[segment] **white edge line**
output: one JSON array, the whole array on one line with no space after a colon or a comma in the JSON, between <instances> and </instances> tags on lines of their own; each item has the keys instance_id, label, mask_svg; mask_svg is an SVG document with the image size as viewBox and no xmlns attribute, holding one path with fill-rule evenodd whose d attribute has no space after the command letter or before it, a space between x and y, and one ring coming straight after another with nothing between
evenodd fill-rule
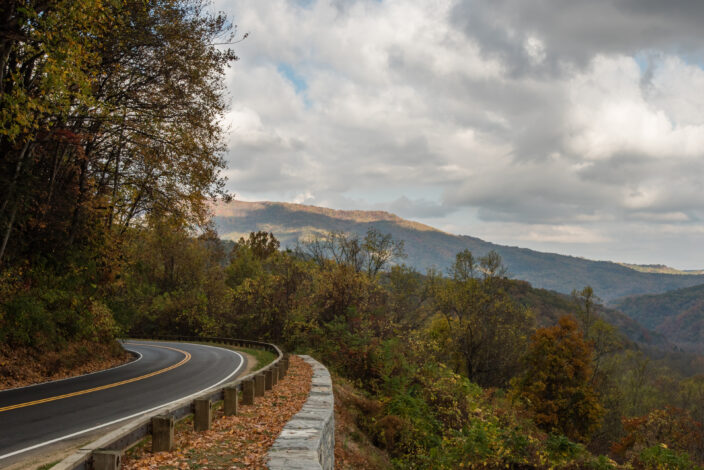
<instances>
[{"instance_id":1,"label":"white edge line","mask_svg":"<svg viewBox=\"0 0 704 470\"><path fill-rule=\"evenodd\" d=\"M41 385L51 384L79 378L113 370L136 363L142 359L143 355L136 351L127 348L122 345L123 349L134 353L138 355L138 358L117 366L102 370L61 379L47 381L25 386L18 387L0 390L0 394L7 391L20 390L38 386Z\"/></svg>"},{"instance_id":2,"label":"white edge line","mask_svg":"<svg viewBox=\"0 0 704 470\"><path fill-rule=\"evenodd\" d=\"M7 458L32 450L67 439L108 426L151 412L163 407L166 407L180 401L189 399L219 385L228 380L241 369L244 364L245 359L239 352L229 349L195 343L190 343L193 344L228 351L240 357L240 365L229 375L217 383L192 394L152 408L115 420L70 434L15 451L0 456L0 460Z\"/></svg>"}]
</instances>

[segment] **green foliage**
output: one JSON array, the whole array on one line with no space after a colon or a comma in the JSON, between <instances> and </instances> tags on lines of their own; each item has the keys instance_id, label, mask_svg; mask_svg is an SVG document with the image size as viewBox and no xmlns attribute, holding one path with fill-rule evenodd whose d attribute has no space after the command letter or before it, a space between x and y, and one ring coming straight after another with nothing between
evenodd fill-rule
<instances>
[{"instance_id":1,"label":"green foliage","mask_svg":"<svg viewBox=\"0 0 704 470\"><path fill-rule=\"evenodd\" d=\"M450 343L452 350L458 352L461 357L461 367L470 379L484 386L500 386L505 384L518 369L520 359L524 351L532 324L532 315L528 310L518 305L506 294L504 287L503 268L499 257L493 252L477 261L468 250L459 253L451 269L449 278L431 278L431 291L435 307L446 319L446 328L440 330L435 322L434 335L448 334L448 338L441 341Z\"/></svg>"},{"instance_id":2,"label":"green foliage","mask_svg":"<svg viewBox=\"0 0 704 470\"><path fill-rule=\"evenodd\" d=\"M164 241L155 253L129 253L136 242L130 239L136 227L157 226L156 219L177 220L180 225L205 227L209 198L224 195L219 170L224 167L222 130L217 122L226 109L221 81L227 65L236 58L231 50L213 44L232 28L224 16L208 14L201 0L184 0L143 2L134 0L6 1L2 8L3 33L0 39L0 262L0 341L7 344L22 344L37 348L54 347L62 341L83 337L108 342L116 333L111 311L114 307L122 327L155 330L172 323L182 330L213 331L214 311L223 309L222 283L204 284L197 268L192 275L171 268L198 264L202 255L187 246L182 256L174 252L173 261L157 260L171 243L175 249L187 245L160 231ZM127 260L155 269L149 272L124 268ZM136 307L145 308L144 317L136 313Z\"/></svg>"},{"instance_id":3,"label":"green foliage","mask_svg":"<svg viewBox=\"0 0 704 470\"><path fill-rule=\"evenodd\" d=\"M256 257L253 251L249 248L245 246L238 246L231 257L230 264L225 268L226 282L230 288L234 288L238 287L247 279L255 279L264 274L264 266L260 259Z\"/></svg>"},{"instance_id":4,"label":"green foliage","mask_svg":"<svg viewBox=\"0 0 704 470\"><path fill-rule=\"evenodd\" d=\"M193 238L187 227L178 219L154 219L151 229L134 231L128 252L130 267L110 303L118 320L132 335L145 336L156 334L208 335L217 332L217 317L222 316L228 307L228 291L220 261L224 256L219 240L213 240L205 236Z\"/></svg>"},{"instance_id":5,"label":"green foliage","mask_svg":"<svg viewBox=\"0 0 704 470\"><path fill-rule=\"evenodd\" d=\"M258 232L251 232L248 238L241 237L233 249L233 257L236 257L238 249L245 248L250 250L253 256L260 260L264 260L277 252L280 246L280 242L271 233L260 231Z\"/></svg>"},{"instance_id":6,"label":"green foliage","mask_svg":"<svg viewBox=\"0 0 704 470\"><path fill-rule=\"evenodd\" d=\"M97 286L91 283L89 274L96 268L90 265L81 267L71 266L64 275L57 275L44 266L39 266L4 271L0 280L0 343L12 346L28 346L44 349L53 350L70 341L84 340L102 342L111 341L119 331L108 308L94 297L98 292Z\"/></svg>"},{"instance_id":7,"label":"green foliage","mask_svg":"<svg viewBox=\"0 0 704 470\"><path fill-rule=\"evenodd\" d=\"M693 463L686 452L677 452L672 450L661 444L643 450L638 457L636 464L639 468L657 470L694 470L702 468Z\"/></svg>"}]
</instances>

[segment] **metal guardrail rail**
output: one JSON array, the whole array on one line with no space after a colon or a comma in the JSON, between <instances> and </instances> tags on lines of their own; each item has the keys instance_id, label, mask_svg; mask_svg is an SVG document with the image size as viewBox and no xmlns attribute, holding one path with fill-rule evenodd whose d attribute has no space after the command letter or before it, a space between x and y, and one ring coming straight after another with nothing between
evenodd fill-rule
<instances>
[{"instance_id":1,"label":"metal guardrail rail","mask_svg":"<svg viewBox=\"0 0 704 470\"><path fill-rule=\"evenodd\" d=\"M234 387L238 392L242 390L242 384L249 381L253 381L256 376L264 374L270 370L277 370L281 367L287 367L287 359L279 347L273 344L257 341L238 339L207 337L169 336L153 336L152 340L180 342L200 342L222 344L237 347L267 350L277 355L276 359L266 366L225 384L214 387L194 397L193 396L177 401L130 421L118 429L108 433L52 467L53 470L90 470L104 468L118 468L121 454L152 433L152 418L166 415L172 416L176 422L195 413L195 401L204 399L216 402L224 399L225 389ZM106 465L102 461L102 455L114 454L109 460L113 463ZM97 462L96 454L101 454L101 462Z\"/></svg>"}]
</instances>

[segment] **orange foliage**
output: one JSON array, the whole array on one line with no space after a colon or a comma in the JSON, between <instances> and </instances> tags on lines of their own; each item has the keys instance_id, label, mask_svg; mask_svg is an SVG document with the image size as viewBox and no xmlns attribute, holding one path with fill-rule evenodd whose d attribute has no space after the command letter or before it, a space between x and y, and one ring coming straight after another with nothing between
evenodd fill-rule
<instances>
[{"instance_id":1,"label":"orange foliage","mask_svg":"<svg viewBox=\"0 0 704 470\"><path fill-rule=\"evenodd\" d=\"M686 452L690 455L696 456L701 460L704 455L704 434L702 430L702 424L694 420L686 410L668 406L664 409L655 410L643 416L623 419L623 424L626 436L611 447L612 452L629 460L641 453L644 449L663 444L672 450Z\"/></svg>"},{"instance_id":2,"label":"orange foliage","mask_svg":"<svg viewBox=\"0 0 704 470\"><path fill-rule=\"evenodd\" d=\"M575 320L571 317L562 316L555 327L538 329L533 336L526 359L526 372L514 382L514 392L527 406L533 412L535 422L542 428L549 432L560 432L572 439L584 442L599 426L604 410L591 383L593 372L591 363L592 347L584 338Z\"/></svg>"}]
</instances>

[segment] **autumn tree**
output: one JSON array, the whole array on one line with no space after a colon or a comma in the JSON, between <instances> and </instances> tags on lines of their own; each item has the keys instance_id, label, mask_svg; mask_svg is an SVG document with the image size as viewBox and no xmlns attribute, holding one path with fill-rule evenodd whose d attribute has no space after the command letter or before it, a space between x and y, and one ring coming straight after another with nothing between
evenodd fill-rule
<instances>
[{"instance_id":1,"label":"autumn tree","mask_svg":"<svg viewBox=\"0 0 704 470\"><path fill-rule=\"evenodd\" d=\"M207 215L207 199L222 193L222 130L217 122L225 109L222 80L226 65L236 58L231 49L218 49L214 43L228 40L229 24L224 16L208 14L200 0L113 1L85 0L79 1L23 2L11 1L2 7L12 32L2 39L0 146L4 157L0 163L2 183L0 210L2 233L0 257L19 260L28 254L59 256L96 240L101 230L110 229L113 234L122 235L144 215L154 211L176 215L192 223L202 223Z\"/></svg>"},{"instance_id":2,"label":"autumn tree","mask_svg":"<svg viewBox=\"0 0 704 470\"><path fill-rule=\"evenodd\" d=\"M458 253L447 278L437 276L430 279L430 291L437 311L444 317L446 324L445 330L450 336L450 342L463 359L461 368L471 380L485 386L502 386L517 372L533 321L531 313L525 308L516 304L503 289L505 270L498 255L493 252L477 260L468 249Z\"/></svg>"},{"instance_id":3,"label":"autumn tree","mask_svg":"<svg viewBox=\"0 0 704 470\"><path fill-rule=\"evenodd\" d=\"M373 227L368 229L365 237L361 238L357 235L334 231L323 236L319 235L302 244L299 250L305 256L313 260L321 266L325 264L327 260L332 260L339 264L350 266L356 272L364 272L368 275L373 277L390 265L395 260L405 258L404 244L403 240L395 240L391 234L383 234Z\"/></svg>"},{"instance_id":4,"label":"autumn tree","mask_svg":"<svg viewBox=\"0 0 704 470\"><path fill-rule=\"evenodd\" d=\"M421 326L432 312L432 308L429 304L429 291L422 275L413 268L405 265L396 265L391 267L387 275L381 278L381 282L388 292L388 315L394 323L404 328Z\"/></svg>"},{"instance_id":5,"label":"autumn tree","mask_svg":"<svg viewBox=\"0 0 704 470\"><path fill-rule=\"evenodd\" d=\"M298 315L301 309L307 310L310 300L310 286L312 274L309 263L286 252L274 251L263 260L251 255L254 250L247 246L237 250L227 271L230 277L234 271L241 277L233 290L231 310L224 314L221 321L225 322L225 334L270 340L279 343L284 340L284 335L289 332L292 323L300 319Z\"/></svg>"},{"instance_id":6,"label":"autumn tree","mask_svg":"<svg viewBox=\"0 0 704 470\"><path fill-rule=\"evenodd\" d=\"M562 433L572 439L585 442L600 425L603 410L592 384L592 346L584 338L576 321L572 317L564 316L559 319L558 324L552 327L538 329L533 335L525 360L526 371L512 382L513 392L533 412L536 423L547 431Z\"/></svg>"},{"instance_id":7,"label":"autumn tree","mask_svg":"<svg viewBox=\"0 0 704 470\"><path fill-rule=\"evenodd\" d=\"M125 251L128 263L123 280L115 286L109 304L125 330L138 335L163 334L200 335L215 335L218 331L221 316L230 308L230 299L224 271L221 264L225 256L221 241L208 231L199 235L177 217L154 217L147 226L132 232L130 242Z\"/></svg>"},{"instance_id":8,"label":"autumn tree","mask_svg":"<svg viewBox=\"0 0 704 470\"><path fill-rule=\"evenodd\" d=\"M257 232L250 232L248 238L240 237L233 249L233 257L236 256L237 250L246 247L250 249L252 253L257 259L264 260L280 249L280 243L271 232L259 231Z\"/></svg>"},{"instance_id":9,"label":"autumn tree","mask_svg":"<svg viewBox=\"0 0 704 470\"><path fill-rule=\"evenodd\" d=\"M215 44L231 42L232 26L223 14L210 14L201 0L77 0L8 0L0 8L0 212L0 280L23 277L7 289L8 298L0 299L0 320L16 298L32 298L36 308L29 309L51 325L59 318L58 307L51 307L41 291L49 287L72 299L74 321L89 324L91 304L97 299L104 300L116 280L124 276L125 251L134 227L147 227L154 216L176 218L190 227L206 225L209 199L225 195L220 171L223 167L223 131L218 123L225 110L223 79L226 67L236 58L232 49ZM79 328L66 328L68 338Z\"/></svg>"},{"instance_id":10,"label":"autumn tree","mask_svg":"<svg viewBox=\"0 0 704 470\"><path fill-rule=\"evenodd\" d=\"M593 348L593 355L594 377L598 378L600 374L605 358L619 351L623 348L623 342L619 336L615 327L607 322L598 314L596 304L601 301L594 293L593 289L588 285L580 291L573 291L572 295L576 308L576 316L583 334L587 340L592 342Z\"/></svg>"},{"instance_id":11,"label":"autumn tree","mask_svg":"<svg viewBox=\"0 0 704 470\"><path fill-rule=\"evenodd\" d=\"M699 462L704 461L704 453L702 429L702 424L694 420L689 412L685 410L669 406L665 408L653 410L645 415L637 417L624 419L625 436L613 446L612 451L630 461L637 460L642 460L643 454L650 448L661 446L687 455L694 458Z\"/></svg>"}]
</instances>

